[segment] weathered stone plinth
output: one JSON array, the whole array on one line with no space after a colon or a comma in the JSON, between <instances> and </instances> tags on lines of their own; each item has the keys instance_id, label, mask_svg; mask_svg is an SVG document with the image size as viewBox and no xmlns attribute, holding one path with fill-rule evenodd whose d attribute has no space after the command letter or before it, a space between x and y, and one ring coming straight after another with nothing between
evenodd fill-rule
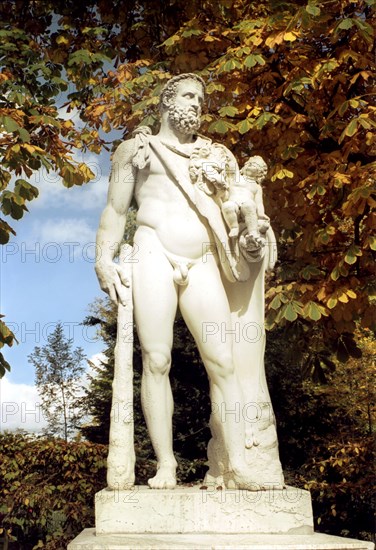
<instances>
[{"instance_id":1,"label":"weathered stone plinth","mask_svg":"<svg viewBox=\"0 0 376 550\"><path fill-rule=\"evenodd\" d=\"M374 544L340 537L336 537L313 532L313 520L310 494L306 491L289 487L283 490L273 489L267 491L219 490L215 487L180 487L174 490L152 490L143 486L135 486L132 491L103 490L97 493L95 503L96 529L86 529L68 545L68 550L133 550L137 549L180 550L192 549L231 550L239 549L258 550L373 550Z\"/></svg>"},{"instance_id":2,"label":"weathered stone plinth","mask_svg":"<svg viewBox=\"0 0 376 550\"><path fill-rule=\"evenodd\" d=\"M175 490L152 490L144 486L135 486L133 491L109 491L105 489L97 493L95 505L96 515L96 534L133 533L156 533L160 534L175 533L263 533L306 534L313 533L312 511L310 494L306 491L292 488L281 490L258 491L234 490L219 490L209 486L205 489L200 489L200 486L175 488Z\"/></svg>"}]
</instances>

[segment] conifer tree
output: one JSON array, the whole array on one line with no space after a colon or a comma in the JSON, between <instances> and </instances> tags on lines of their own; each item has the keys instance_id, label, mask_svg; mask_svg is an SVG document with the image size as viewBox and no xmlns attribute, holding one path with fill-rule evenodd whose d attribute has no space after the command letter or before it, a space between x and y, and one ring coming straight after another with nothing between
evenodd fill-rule
<instances>
[{"instance_id":1,"label":"conifer tree","mask_svg":"<svg viewBox=\"0 0 376 550\"><path fill-rule=\"evenodd\" d=\"M66 441L73 435L80 422L81 413L80 409L81 399L80 395L81 385L81 378L84 372L83 362L85 358L82 348L72 349L73 340L65 337L62 323L58 322L54 331L48 336L46 345L42 347L35 347L33 352L29 356L29 361L35 366L35 381L41 400L40 406L44 417L47 422L47 427L43 430L45 435L62 437Z\"/></svg>"}]
</instances>

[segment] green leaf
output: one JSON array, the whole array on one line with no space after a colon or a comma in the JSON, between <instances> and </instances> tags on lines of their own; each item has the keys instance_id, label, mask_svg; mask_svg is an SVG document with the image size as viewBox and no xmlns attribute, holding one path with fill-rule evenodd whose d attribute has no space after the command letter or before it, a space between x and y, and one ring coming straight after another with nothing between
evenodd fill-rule
<instances>
[{"instance_id":1,"label":"green leaf","mask_svg":"<svg viewBox=\"0 0 376 550\"><path fill-rule=\"evenodd\" d=\"M301 271L301 275L304 279L309 280L312 278L320 277L319 276L323 274L322 273L317 267L317 266L312 265L308 265Z\"/></svg>"},{"instance_id":2,"label":"green leaf","mask_svg":"<svg viewBox=\"0 0 376 550\"><path fill-rule=\"evenodd\" d=\"M206 88L206 93L210 95L212 93L216 91L225 91L225 87L224 85L212 82L210 82Z\"/></svg>"},{"instance_id":3,"label":"green leaf","mask_svg":"<svg viewBox=\"0 0 376 550\"><path fill-rule=\"evenodd\" d=\"M252 121L252 120L247 118L237 124L237 128L240 134L242 134L242 135L248 132L252 127L253 122Z\"/></svg>"},{"instance_id":4,"label":"green leaf","mask_svg":"<svg viewBox=\"0 0 376 550\"><path fill-rule=\"evenodd\" d=\"M7 132L11 133L19 130L21 128L20 127L14 119L8 116L2 116L2 123L5 128Z\"/></svg>"},{"instance_id":5,"label":"green leaf","mask_svg":"<svg viewBox=\"0 0 376 550\"><path fill-rule=\"evenodd\" d=\"M311 15L316 16L320 15L321 11L320 8L313 3L311 2L309 2L305 9L306 9L307 13L308 13Z\"/></svg>"},{"instance_id":6,"label":"green leaf","mask_svg":"<svg viewBox=\"0 0 376 550\"><path fill-rule=\"evenodd\" d=\"M2 353L0 351L0 378L2 378L5 374L7 370L9 372L11 369L10 365L5 359Z\"/></svg>"},{"instance_id":7,"label":"green leaf","mask_svg":"<svg viewBox=\"0 0 376 550\"><path fill-rule=\"evenodd\" d=\"M240 69L242 68L242 64L239 60L235 58L231 58L220 68L219 72L230 72L234 70L235 69Z\"/></svg>"},{"instance_id":8,"label":"green leaf","mask_svg":"<svg viewBox=\"0 0 376 550\"><path fill-rule=\"evenodd\" d=\"M314 302L310 300L304 309L310 319L317 321L321 318L322 314L321 314L319 306Z\"/></svg>"},{"instance_id":9,"label":"green leaf","mask_svg":"<svg viewBox=\"0 0 376 550\"><path fill-rule=\"evenodd\" d=\"M355 119L353 119L347 126L345 130L345 134L350 137L351 137L356 133L357 129L357 120Z\"/></svg>"},{"instance_id":10,"label":"green leaf","mask_svg":"<svg viewBox=\"0 0 376 550\"><path fill-rule=\"evenodd\" d=\"M253 68L257 63L257 61L254 55L252 54L248 56L247 56L244 62L245 67L249 68Z\"/></svg>"},{"instance_id":11,"label":"green leaf","mask_svg":"<svg viewBox=\"0 0 376 550\"><path fill-rule=\"evenodd\" d=\"M249 54L244 61L244 66L248 68L252 68L257 64L261 65L262 66L266 64L266 62L262 55L258 54Z\"/></svg>"},{"instance_id":12,"label":"green leaf","mask_svg":"<svg viewBox=\"0 0 376 550\"><path fill-rule=\"evenodd\" d=\"M232 117L238 114L238 110L236 107L229 105L230 106L225 106L220 109L219 112L220 116L224 117L227 116Z\"/></svg>"},{"instance_id":13,"label":"green leaf","mask_svg":"<svg viewBox=\"0 0 376 550\"><path fill-rule=\"evenodd\" d=\"M346 263L350 264L351 265L355 264L357 260L357 257L362 256L362 252L360 248L356 245L351 245L346 254L344 259Z\"/></svg>"},{"instance_id":14,"label":"green leaf","mask_svg":"<svg viewBox=\"0 0 376 550\"><path fill-rule=\"evenodd\" d=\"M273 113L271 113L266 111L259 115L255 122L255 128L256 128L261 130L267 123L272 122L270 123L275 124L280 120L280 116Z\"/></svg>"},{"instance_id":15,"label":"green leaf","mask_svg":"<svg viewBox=\"0 0 376 550\"><path fill-rule=\"evenodd\" d=\"M30 142L31 137L29 132L24 128L19 128L18 131L18 133L23 143Z\"/></svg>"},{"instance_id":16,"label":"green leaf","mask_svg":"<svg viewBox=\"0 0 376 550\"><path fill-rule=\"evenodd\" d=\"M191 37L192 36L198 36L204 33L202 31L198 29L187 29L182 32L182 37L187 38Z\"/></svg>"},{"instance_id":17,"label":"green leaf","mask_svg":"<svg viewBox=\"0 0 376 550\"><path fill-rule=\"evenodd\" d=\"M336 266L332 271L330 275L331 279L335 281L337 281L338 280L340 276L340 272L338 266Z\"/></svg>"},{"instance_id":18,"label":"green leaf","mask_svg":"<svg viewBox=\"0 0 376 550\"><path fill-rule=\"evenodd\" d=\"M326 304L329 309L333 309L337 304L338 302L337 298L333 297L331 297L327 302L327 304Z\"/></svg>"},{"instance_id":19,"label":"green leaf","mask_svg":"<svg viewBox=\"0 0 376 550\"><path fill-rule=\"evenodd\" d=\"M273 299L271 303L270 304L270 308L276 310L280 308L282 304L281 299L279 294L277 294Z\"/></svg>"},{"instance_id":20,"label":"green leaf","mask_svg":"<svg viewBox=\"0 0 376 550\"><path fill-rule=\"evenodd\" d=\"M229 130L233 128L233 125L232 125L227 122L223 120L218 120L209 125L208 131L211 133L215 133L224 134L228 132Z\"/></svg>"},{"instance_id":21,"label":"green leaf","mask_svg":"<svg viewBox=\"0 0 376 550\"><path fill-rule=\"evenodd\" d=\"M290 302L284 307L283 312L283 317L289 321L292 322L296 320L298 316L292 303Z\"/></svg>"},{"instance_id":22,"label":"green leaf","mask_svg":"<svg viewBox=\"0 0 376 550\"><path fill-rule=\"evenodd\" d=\"M176 34L170 37L159 46L164 46L169 47L173 46L175 43L180 41L180 37Z\"/></svg>"},{"instance_id":23,"label":"green leaf","mask_svg":"<svg viewBox=\"0 0 376 550\"><path fill-rule=\"evenodd\" d=\"M341 116L343 116L348 108L349 104L349 102L348 101L344 101L340 106L338 109L338 114Z\"/></svg>"},{"instance_id":24,"label":"green leaf","mask_svg":"<svg viewBox=\"0 0 376 550\"><path fill-rule=\"evenodd\" d=\"M348 18L343 20L338 24L337 29L346 30L350 29L353 26L354 22L351 18Z\"/></svg>"},{"instance_id":25,"label":"green leaf","mask_svg":"<svg viewBox=\"0 0 376 550\"><path fill-rule=\"evenodd\" d=\"M5 344L11 347L16 340L14 334L2 320L0 318L0 348L2 348Z\"/></svg>"},{"instance_id":26,"label":"green leaf","mask_svg":"<svg viewBox=\"0 0 376 550\"><path fill-rule=\"evenodd\" d=\"M15 192L23 198L29 201L39 196L39 192L38 188L26 181L22 179L18 179L15 183Z\"/></svg>"}]
</instances>

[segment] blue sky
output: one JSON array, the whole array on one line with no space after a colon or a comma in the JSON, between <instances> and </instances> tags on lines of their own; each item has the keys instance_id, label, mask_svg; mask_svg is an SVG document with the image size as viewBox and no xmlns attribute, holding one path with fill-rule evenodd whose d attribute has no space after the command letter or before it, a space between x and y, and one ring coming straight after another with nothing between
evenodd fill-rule
<instances>
[{"instance_id":1,"label":"blue sky","mask_svg":"<svg viewBox=\"0 0 376 550\"><path fill-rule=\"evenodd\" d=\"M94 270L94 249L95 236L101 212L105 205L110 167L110 154L105 152L100 155L89 154L84 156L78 150L75 154L75 160L87 162L96 178L84 186L75 186L69 189L65 188L56 174L48 174L44 169L37 173L29 180L40 189L40 196L29 204L29 212L19 221L9 220L18 235L1 248L1 309L7 323L13 330L20 344L3 348L3 354L13 369L0 381L0 397L1 405L0 430L11 429L18 426L28 429L39 429L35 414L22 412L33 411L34 404L39 401L34 382L34 368L28 361L27 356L38 346L45 346L47 336L53 331L58 321L63 323L66 336L73 339L73 347L81 346L89 358L95 358L103 348L102 342L96 339L95 329L79 326L89 311L88 306L96 297L105 296L99 287Z\"/></svg>"}]
</instances>

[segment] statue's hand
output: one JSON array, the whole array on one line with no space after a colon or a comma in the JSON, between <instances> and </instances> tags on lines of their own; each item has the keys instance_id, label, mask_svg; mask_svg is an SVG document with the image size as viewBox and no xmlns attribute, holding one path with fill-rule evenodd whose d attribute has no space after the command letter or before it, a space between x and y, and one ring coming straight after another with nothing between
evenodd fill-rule
<instances>
[{"instance_id":1,"label":"statue's hand","mask_svg":"<svg viewBox=\"0 0 376 550\"><path fill-rule=\"evenodd\" d=\"M129 287L129 281L122 270L120 266L111 261L104 262L103 260L96 263L95 269L101 289L107 293L113 301L117 304L120 302L124 305L126 301L126 294L125 287Z\"/></svg>"}]
</instances>

